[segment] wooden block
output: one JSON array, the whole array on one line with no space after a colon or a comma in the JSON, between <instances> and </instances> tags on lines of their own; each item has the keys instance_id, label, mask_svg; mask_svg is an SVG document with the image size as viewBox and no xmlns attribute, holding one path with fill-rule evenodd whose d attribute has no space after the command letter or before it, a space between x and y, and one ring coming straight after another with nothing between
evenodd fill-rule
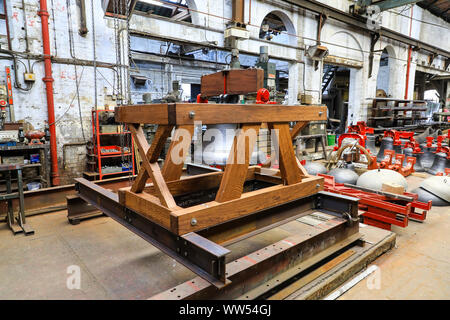
<instances>
[{"instance_id":1,"label":"wooden block","mask_svg":"<svg viewBox=\"0 0 450 320\"><path fill-rule=\"evenodd\" d=\"M381 191L397 194L402 195L404 194L405 190L404 186L398 184L392 183L384 183L383 182Z\"/></svg>"},{"instance_id":2,"label":"wooden block","mask_svg":"<svg viewBox=\"0 0 450 320\"><path fill-rule=\"evenodd\" d=\"M171 227L170 220L170 216L171 210L161 205L161 204L158 198L145 192L137 194L129 191L129 188L124 188L118 190L119 199L119 203L127 207L152 221L168 229Z\"/></svg>"},{"instance_id":3,"label":"wooden block","mask_svg":"<svg viewBox=\"0 0 450 320\"><path fill-rule=\"evenodd\" d=\"M226 70L211 74L202 76L201 79L201 92L203 97L217 96L224 93L237 95L241 94L256 93L261 88L263 88L264 80L264 71L261 69L246 69L244 70Z\"/></svg>"}]
</instances>

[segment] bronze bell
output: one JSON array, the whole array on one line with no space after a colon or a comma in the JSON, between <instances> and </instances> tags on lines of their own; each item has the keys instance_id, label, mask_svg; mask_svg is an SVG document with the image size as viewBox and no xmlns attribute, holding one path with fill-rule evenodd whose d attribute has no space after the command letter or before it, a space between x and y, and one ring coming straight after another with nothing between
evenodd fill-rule
<instances>
[{"instance_id":1,"label":"bronze bell","mask_svg":"<svg viewBox=\"0 0 450 320\"><path fill-rule=\"evenodd\" d=\"M414 165L414 171L417 172L424 172L425 170L420 163L419 158L419 157L422 152L414 152L412 148L410 147L403 149L403 153L405 156L405 161L404 159L403 162L403 167L405 167L408 163L406 160L408 157L412 157L416 158L416 162Z\"/></svg>"},{"instance_id":2,"label":"bronze bell","mask_svg":"<svg viewBox=\"0 0 450 320\"><path fill-rule=\"evenodd\" d=\"M373 155L377 154L377 150L375 145L375 141L376 139L374 135L366 135L367 139L366 140L365 148Z\"/></svg>"},{"instance_id":3,"label":"bronze bell","mask_svg":"<svg viewBox=\"0 0 450 320\"><path fill-rule=\"evenodd\" d=\"M426 141L426 137L430 136L432 131L430 127L428 127L423 133L415 137L414 138L417 143L420 144L424 143Z\"/></svg>"},{"instance_id":4,"label":"bronze bell","mask_svg":"<svg viewBox=\"0 0 450 320\"><path fill-rule=\"evenodd\" d=\"M437 147L427 147L421 146L422 154L420 154L419 159L421 166L425 169L430 168L433 164L435 157L435 152Z\"/></svg>"},{"instance_id":5,"label":"bronze bell","mask_svg":"<svg viewBox=\"0 0 450 320\"><path fill-rule=\"evenodd\" d=\"M427 172L433 175L435 175L439 172L445 173L445 168L450 168L450 160L448 159L447 158L447 154L443 152L439 152L435 154L434 160L431 167L427 170Z\"/></svg>"},{"instance_id":6,"label":"bronze bell","mask_svg":"<svg viewBox=\"0 0 450 320\"><path fill-rule=\"evenodd\" d=\"M391 137L384 137L381 141L381 143L379 151L377 155L377 162L381 162L384 158L384 151L387 150L392 150L394 149L393 142L393 138Z\"/></svg>"},{"instance_id":7,"label":"bronze bell","mask_svg":"<svg viewBox=\"0 0 450 320\"><path fill-rule=\"evenodd\" d=\"M405 156L404 161L402 165L404 168L407 164L407 157L414 157L416 158L416 162L414 165L414 171L417 172L424 172L425 170L422 166L419 160L419 154L420 156L421 152L413 152L413 149L410 147L403 149L403 153Z\"/></svg>"}]
</instances>

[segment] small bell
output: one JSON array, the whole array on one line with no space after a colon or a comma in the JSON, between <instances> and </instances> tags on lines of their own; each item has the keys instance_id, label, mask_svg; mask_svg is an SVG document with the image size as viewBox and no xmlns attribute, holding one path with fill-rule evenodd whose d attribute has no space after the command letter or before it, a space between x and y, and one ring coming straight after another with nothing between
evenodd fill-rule
<instances>
[{"instance_id":1,"label":"small bell","mask_svg":"<svg viewBox=\"0 0 450 320\"><path fill-rule=\"evenodd\" d=\"M394 148L393 142L394 142L392 137L384 137L381 141L381 143L379 151L377 155L377 162L381 162L384 158L384 150L393 150Z\"/></svg>"},{"instance_id":2,"label":"small bell","mask_svg":"<svg viewBox=\"0 0 450 320\"><path fill-rule=\"evenodd\" d=\"M427 170L427 172L433 175L435 175L439 172L445 173L445 168L450 168L449 164L450 162L448 158L446 153L442 152L439 152L435 154L434 160L431 167Z\"/></svg>"}]
</instances>

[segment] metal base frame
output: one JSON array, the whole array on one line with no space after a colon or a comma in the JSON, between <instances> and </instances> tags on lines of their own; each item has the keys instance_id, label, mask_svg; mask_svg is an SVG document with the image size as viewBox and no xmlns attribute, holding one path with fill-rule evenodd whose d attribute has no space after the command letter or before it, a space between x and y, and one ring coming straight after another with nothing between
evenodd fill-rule
<instances>
[{"instance_id":1,"label":"metal base frame","mask_svg":"<svg viewBox=\"0 0 450 320\"><path fill-rule=\"evenodd\" d=\"M230 251L218 243L227 244L233 243L265 231L297 218L310 213L314 210L328 213L337 217L326 227L330 232L322 232L316 236L334 240L340 237L344 238L358 232L358 199L346 196L323 192L279 206L224 223L207 229L182 235L178 235L155 223L119 203L118 195L80 177L76 182L76 188L79 197L118 222L185 266L212 285L216 289L230 286L230 281L235 281L227 267L225 258ZM287 254L285 250L274 252L273 262L279 262L285 259ZM296 244L288 249L298 255L297 249L304 245L308 239L298 239ZM242 226L237 234L237 225Z\"/></svg>"}]
</instances>

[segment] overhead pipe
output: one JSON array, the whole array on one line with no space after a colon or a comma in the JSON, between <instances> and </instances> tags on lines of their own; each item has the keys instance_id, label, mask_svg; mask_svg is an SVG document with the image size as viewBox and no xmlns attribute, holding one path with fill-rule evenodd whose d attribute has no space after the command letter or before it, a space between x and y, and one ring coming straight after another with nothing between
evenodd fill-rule
<instances>
[{"instance_id":1,"label":"overhead pipe","mask_svg":"<svg viewBox=\"0 0 450 320\"><path fill-rule=\"evenodd\" d=\"M50 139L51 168L52 185L56 186L60 185L60 178L58 168L56 137L56 129L54 105L53 84L54 80L52 76L52 68L50 46L49 27L48 29L49 21L49 14L47 8L47 0L40 0L40 10L38 14L41 18L43 49L45 72L45 76L42 80L44 81L46 88L46 93Z\"/></svg>"}]
</instances>

